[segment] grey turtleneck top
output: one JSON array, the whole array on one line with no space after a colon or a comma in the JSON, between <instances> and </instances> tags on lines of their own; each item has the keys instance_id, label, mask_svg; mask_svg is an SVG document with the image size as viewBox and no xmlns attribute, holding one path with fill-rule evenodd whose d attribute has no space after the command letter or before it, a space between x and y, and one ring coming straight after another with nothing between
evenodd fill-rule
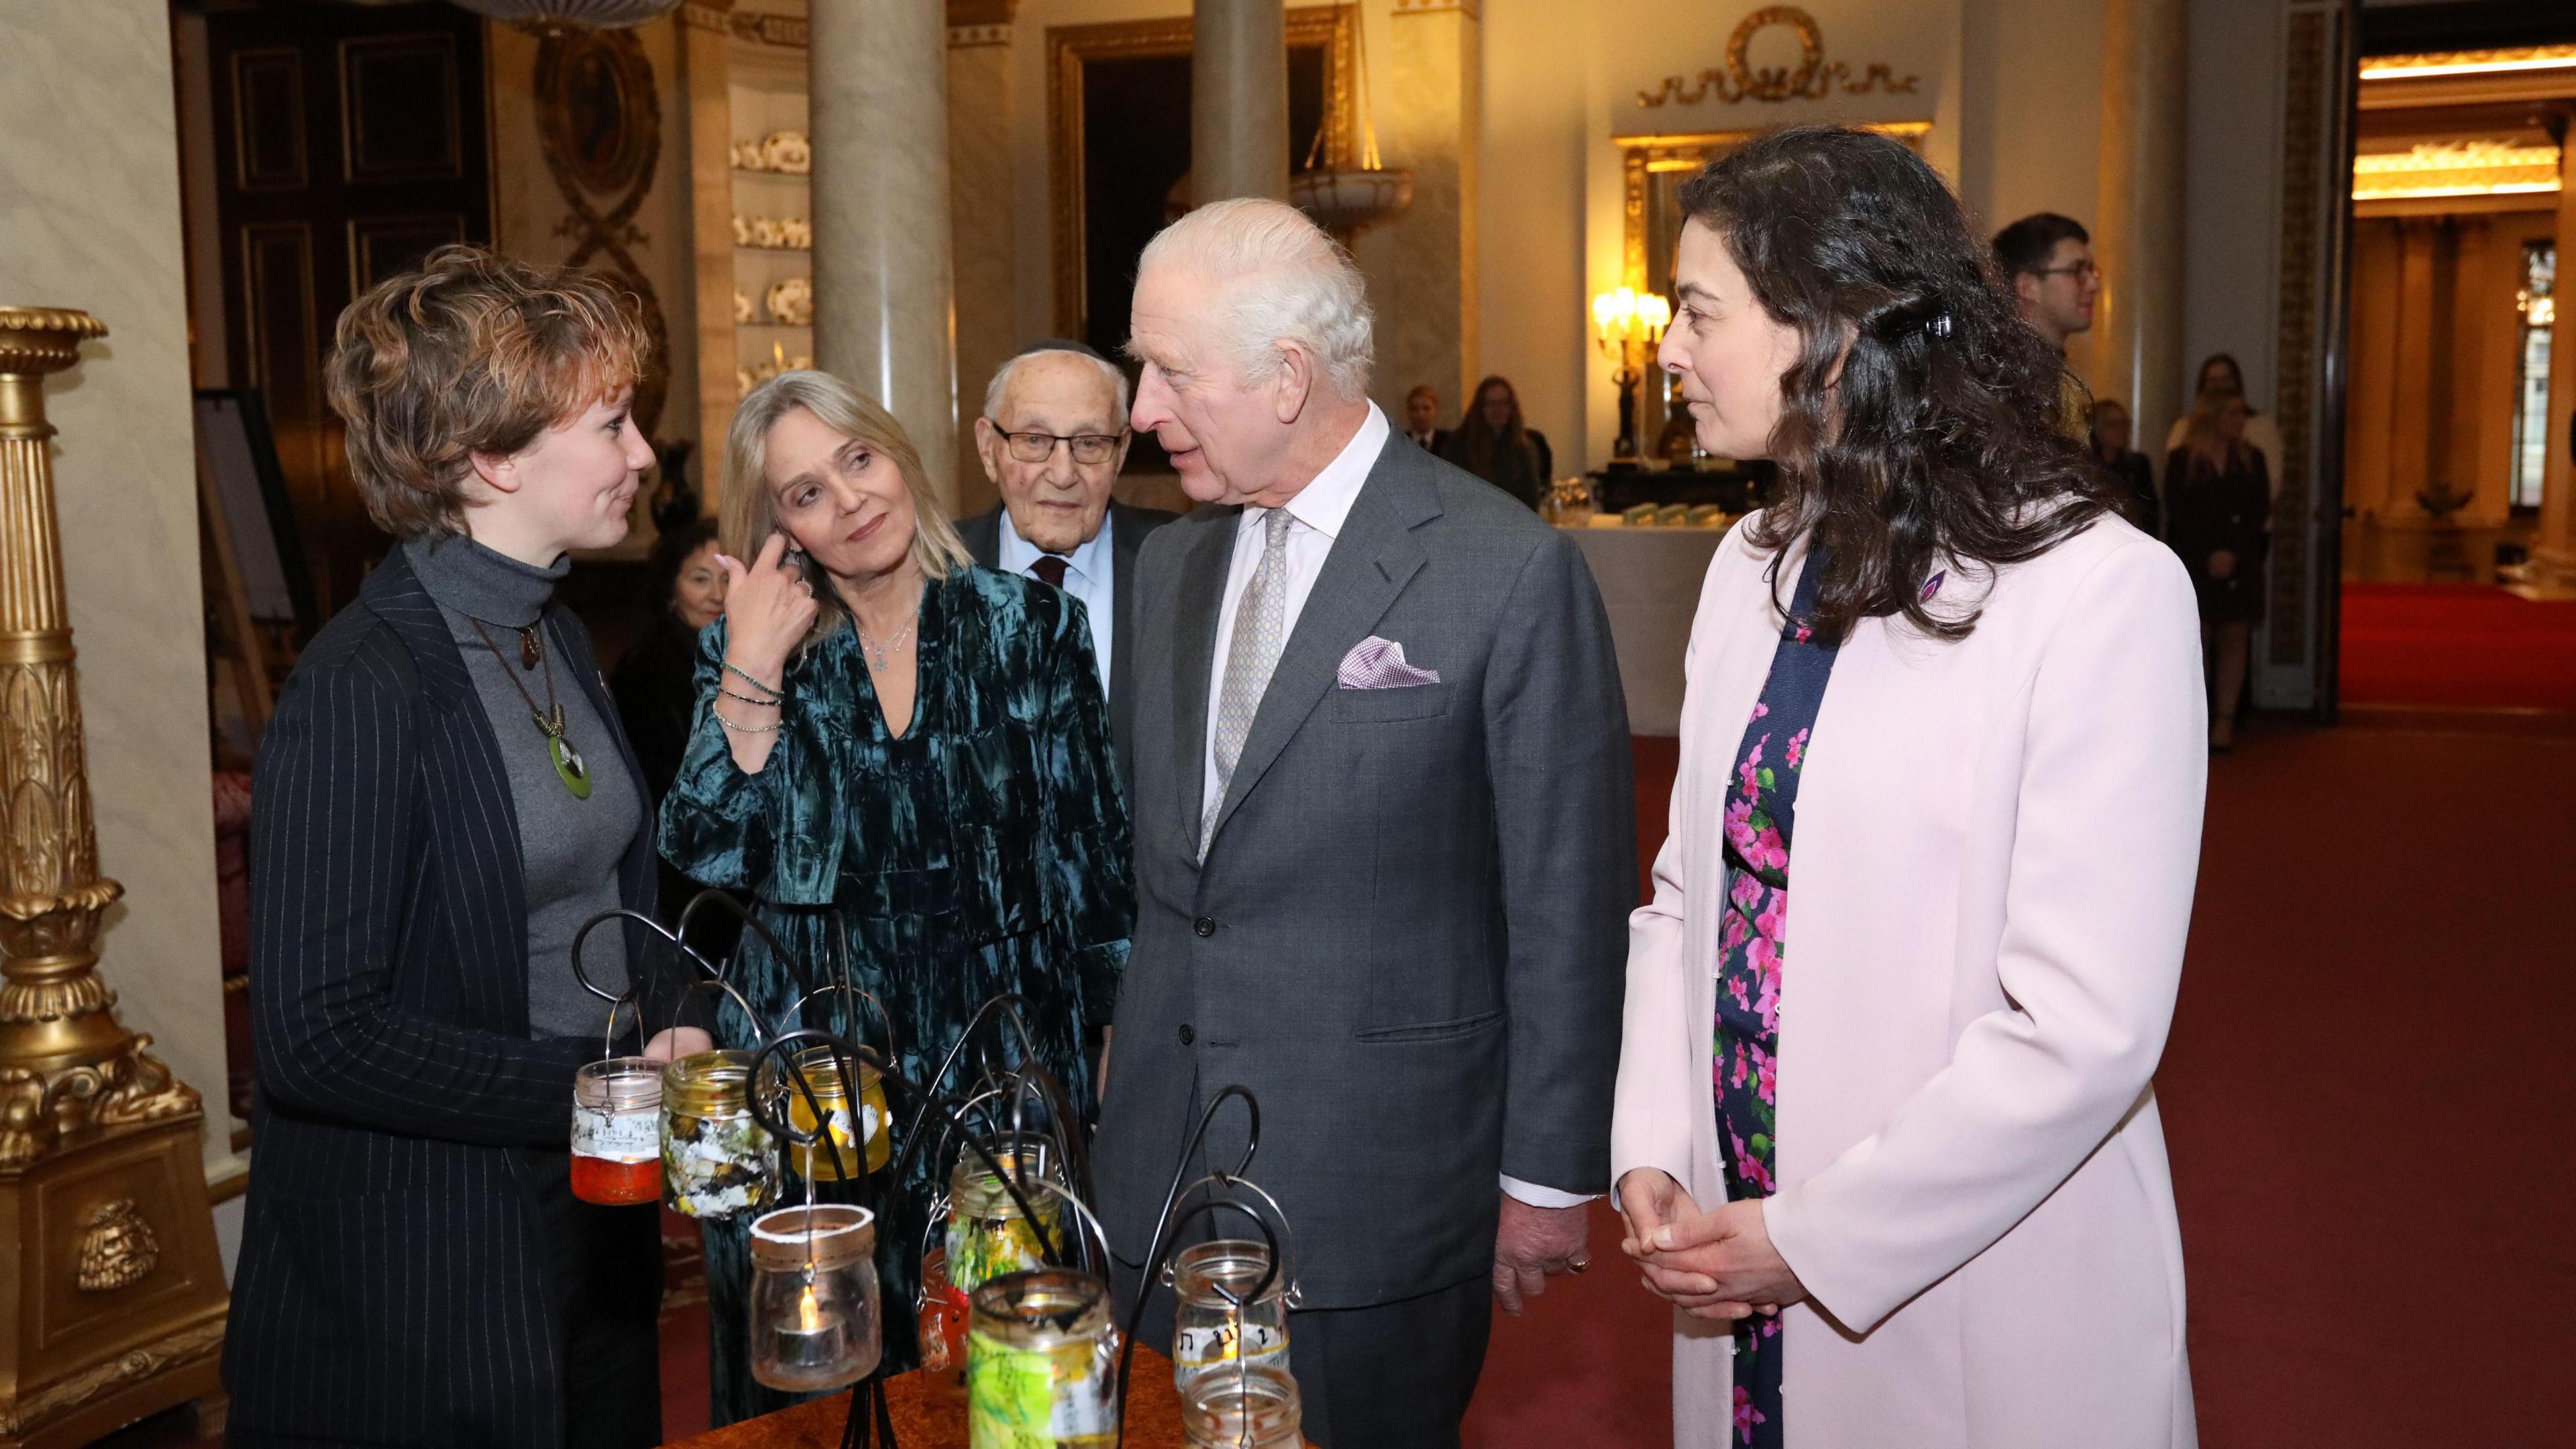
<instances>
[{"instance_id":1,"label":"grey turtleneck top","mask_svg":"<svg viewBox=\"0 0 2576 1449\"><path fill-rule=\"evenodd\" d=\"M573 671L555 625L544 630L545 665L523 669L518 630L537 623L570 564L568 555L547 569L534 568L463 537L405 542L404 550L424 588L441 608L498 744L516 812L527 902L528 1008L533 1036L601 1035L609 1021L606 1006L583 990L571 970L571 939L587 919L623 904L618 873L622 859L645 822L641 789L620 756L613 735ZM551 665L553 698L563 706L567 739L587 766L592 789L587 799L576 797L559 777L521 689L541 708L548 703L547 665ZM627 984L624 930L605 926L586 942L585 965L602 987L621 991ZM501 652L498 656L474 627L477 620Z\"/></svg>"}]
</instances>

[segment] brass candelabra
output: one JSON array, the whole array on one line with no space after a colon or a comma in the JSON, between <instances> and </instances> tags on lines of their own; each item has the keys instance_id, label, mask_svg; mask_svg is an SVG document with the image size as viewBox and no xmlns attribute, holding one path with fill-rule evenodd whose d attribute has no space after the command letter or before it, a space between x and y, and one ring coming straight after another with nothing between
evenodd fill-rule
<instances>
[{"instance_id":1,"label":"brass candelabra","mask_svg":"<svg viewBox=\"0 0 2576 1449\"><path fill-rule=\"evenodd\" d=\"M13 1271L0 1280L0 1449L68 1449L142 1415L194 1398L201 1427L222 1423L217 1363L228 1302L213 1235L199 1145L200 1101L114 1015L116 996L97 972L101 918L123 887L99 874L50 459L43 379L78 364L80 344L106 334L98 319L74 309L0 307L0 1229L0 1251Z\"/></svg>"}]
</instances>

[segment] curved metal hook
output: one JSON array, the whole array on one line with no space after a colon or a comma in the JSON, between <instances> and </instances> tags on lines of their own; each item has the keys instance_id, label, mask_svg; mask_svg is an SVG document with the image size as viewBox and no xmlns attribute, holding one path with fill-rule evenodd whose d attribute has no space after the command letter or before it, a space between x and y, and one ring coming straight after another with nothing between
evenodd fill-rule
<instances>
[{"instance_id":1,"label":"curved metal hook","mask_svg":"<svg viewBox=\"0 0 2576 1449\"><path fill-rule=\"evenodd\" d=\"M801 962L787 949L774 932L746 906L722 889L710 887L702 891L684 907L675 928L680 936L684 938L698 911L712 900L721 904L757 935L790 973L800 991L810 993L811 987ZM726 975L726 971L716 971L719 978Z\"/></svg>"},{"instance_id":2,"label":"curved metal hook","mask_svg":"<svg viewBox=\"0 0 2576 1449\"><path fill-rule=\"evenodd\" d=\"M577 930L570 947L570 963L577 982L589 993L612 1003L631 998L633 992L611 993L592 980L582 966L584 944L593 930L612 920L624 920L638 923L664 939L716 980L723 981L724 973L716 969L678 934L648 915L630 908L620 907L594 915Z\"/></svg>"}]
</instances>

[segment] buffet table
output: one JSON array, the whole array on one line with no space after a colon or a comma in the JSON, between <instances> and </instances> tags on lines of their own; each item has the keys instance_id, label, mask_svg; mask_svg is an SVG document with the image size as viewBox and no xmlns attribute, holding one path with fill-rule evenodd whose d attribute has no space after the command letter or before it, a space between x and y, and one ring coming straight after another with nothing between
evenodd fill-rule
<instances>
[{"instance_id":1,"label":"buffet table","mask_svg":"<svg viewBox=\"0 0 2576 1449\"><path fill-rule=\"evenodd\" d=\"M1567 527L1563 528L1583 551L1605 604L1613 633L1631 734L1650 736L1677 736L1684 690L1684 665L1692 621L1705 573L1725 531L1708 527Z\"/></svg>"},{"instance_id":2,"label":"buffet table","mask_svg":"<svg viewBox=\"0 0 2576 1449\"><path fill-rule=\"evenodd\" d=\"M952 1370L910 1372L887 1381L892 1420L901 1449L968 1449L966 1397L960 1374ZM839 1449L850 1398L845 1392L676 1442L666 1449ZM1126 1444L1133 1449L1184 1449L1185 1441L1171 1361L1163 1354L1140 1344L1135 1354L1126 1413Z\"/></svg>"}]
</instances>

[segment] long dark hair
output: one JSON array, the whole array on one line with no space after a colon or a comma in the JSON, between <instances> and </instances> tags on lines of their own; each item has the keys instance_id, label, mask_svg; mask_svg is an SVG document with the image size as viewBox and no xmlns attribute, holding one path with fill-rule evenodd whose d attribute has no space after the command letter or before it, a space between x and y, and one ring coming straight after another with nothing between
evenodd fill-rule
<instances>
[{"instance_id":1,"label":"long dark hair","mask_svg":"<svg viewBox=\"0 0 2576 1449\"><path fill-rule=\"evenodd\" d=\"M1467 469L1490 481L1497 457L1520 448L1527 434L1516 389L1507 379L1497 374L1485 378L1472 390L1457 430L1457 448L1464 454ZM1488 390L1500 386L1512 402L1506 427L1498 431L1489 426L1484 418L1483 401Z\"/></svg>"},{"instance_id":2,"label":"long dark hair","mask_svg":"<svg viewBox=\"0 0 2576 1449\"><path fill-rule=\"evenodd\" d=\"M1985 574L2038 556L2116 507L2078 440L2059 429L2069 405L2062 358L2018 318L1988 248L1970 235L1961 207L1932 168L1901 142L1843 127L1796 127L1767 134L1709 165L1679 191L1685 215L1716 232L1770 318L1800 333L1800 355L1782 375L1783 411L1769 442L1779 481L1750 541L1775 552L1805 533L1827 549L1813 627L1826 639L1841 639L1862 618L1900 616L1932 637L1954 640L1971 633L1980 610L1929 609L1926 589L1936 569Z\"/></svg>"}]
</instances>

